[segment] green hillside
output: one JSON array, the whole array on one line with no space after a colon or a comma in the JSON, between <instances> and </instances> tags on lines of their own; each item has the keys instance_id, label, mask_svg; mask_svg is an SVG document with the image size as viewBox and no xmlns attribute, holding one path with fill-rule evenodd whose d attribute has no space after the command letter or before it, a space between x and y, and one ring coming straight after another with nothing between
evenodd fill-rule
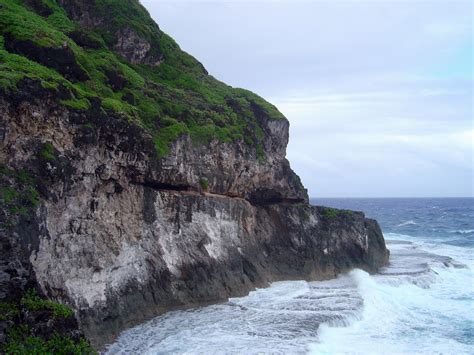
<instances>
[{"instance_id":1,"label":"green hillside","mask_svg":"<svg viewBox=\"0 0 474 355\"><path fill-rule=\"evenodd\" d=\"M263 159L265 155L262 144L264 134L259 119L285 119L278 110L258 96L246 90L233 88L220 82L208 74L202 65L193 57L181 50L174 40L160 30L143 7L135 0L0 0L0 91L4 94L12 94L21 89L23 81L30 79L39 82L44 90L52 91L59 104L74 110L88 110L95 105L107 112L120 115L145 129L153 135L158 156L165 156L169 150L169 144L181 134L188 133L196 144L204 144L213 138L226 142L242 139L255 149L258 156ZM147 45L146 57L139 60L127 58L118 49L125 40L130 39Z\"/></svg>"}]
</instances>

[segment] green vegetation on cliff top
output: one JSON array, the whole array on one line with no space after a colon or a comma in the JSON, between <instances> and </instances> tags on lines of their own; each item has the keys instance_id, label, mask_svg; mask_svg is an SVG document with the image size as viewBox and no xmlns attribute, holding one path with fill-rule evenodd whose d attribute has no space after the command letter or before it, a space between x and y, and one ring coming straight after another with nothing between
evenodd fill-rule
<instances>
[{"instance_id":1,"label":"green vegetation on cliff top","mask_svg":"<svg viewBox=\"0 0 474 355\"><path fill-rule=\"evenodd\" d=\"M226 142L243 139L248 144L254 147L257 156L264 157L263 144L264 134L260 120L284 118L274 106L249 91L228 86L210 76L196 59L181 50L174 40L162 32L137 0L0 0L0 91L15 94L26 78L39 82L44 89L56 91L60 104L74 110L88 110L94 102L99 102L103 110L113 112L146 129L153 135L158 156L163 156L168 153L170 143L183 134L189 134L196 144L204 144L214 138ZM130 40L145 41L150 47L142 61L129 61L120 54L119 44L126 40L130 32L134 33ZM88 12L89 23L76 15L78 11Z\"/></svg>"}]
</instances>

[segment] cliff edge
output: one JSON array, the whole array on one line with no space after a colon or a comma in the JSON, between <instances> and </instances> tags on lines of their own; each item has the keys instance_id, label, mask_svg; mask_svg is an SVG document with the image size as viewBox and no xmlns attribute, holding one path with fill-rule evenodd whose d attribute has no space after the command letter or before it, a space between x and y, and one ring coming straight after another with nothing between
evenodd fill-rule
<instances>
[{"instance_id":1,"label":"cliff edge","mask_svg":"<svg viewBox=\"0 0 474 355\"><path fill-rule=\"evenodd\" d=\"M28 304L17 301L35 290L42 297L73 308L79 327L98 349L127 327L168 310L222 301L229 297L242 295L277 280L329 278L357 266L371 272L387 262L388 254L379 225L359 212L309 206L307 192L285 158L289 123L275 107L249 91L232 88L214 79L195 58L181 51L174 41L160 30L136 0L0 0L0 303L0 344L12 343L9 329L25 320ZM68 333L69 339L80 339L78 334ZM55 315L50 304L46 316Z\"/></svg>"}]
</instances>

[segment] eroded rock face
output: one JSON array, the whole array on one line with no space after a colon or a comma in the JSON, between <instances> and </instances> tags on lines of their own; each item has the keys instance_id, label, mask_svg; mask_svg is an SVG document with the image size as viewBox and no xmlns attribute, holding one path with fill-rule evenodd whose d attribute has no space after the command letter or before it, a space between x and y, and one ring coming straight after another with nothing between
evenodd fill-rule
<instances>
[{"instance_id":1,"label":"eroded rock face","mask_svg":"<svg viewBox=\"0 0 474 355\"><path fill-rule=\"evenodd\" d=\"M128 27L121 29L116 33L117 42L113 48L123 57L133 64L143 64L156 65L160 64L162 57L158 56L153 56L149 55L151 44L147 41L141 37L132 29Z\"/></svg>"},{"instance_id":2,"label":"eroded rock face","mask_svg":"<svg viewBox=\"0 0 474 355\"><path fill-rule=\"evenodd\" d=\"M273 126L278 125L284 127L281 131L282 135L269 135L265 142L267 157L262 163L256 155L254 150L242 141L231 143L222 143L216 140L211 141L207 146L195 146L188 136L184 135L173 144L171 153L156 164L155 168L149 170L149 175L144 176L145 181L159 181L174 185L188 186L192 190L199 189L199 181L204 178L209 182L209 192L247 199L251 199L256 203L265 204L272 196L267 197L259 191L266 190L271 190L277 200L287 199L296 202L308 202L307 193L297 175L295 175L285 157L285 150L288 132L288 122L283 120L268 123ZM278 144L278 149L272 150Z\"/></svg>"},{"instance_id":3,"label":"eroded rock face","mask_svg":"<svg viewBox=\"0 0 474 355\"><path fill-rule=\"evenodd\" d=\"M26 169L38 178L43 198L30 221L36 228L5 230L5 240L28 240L15 255L24 266L26 277L34 279L48 297L72 305L76 310L81 327L98 348L124 328L167 310L223 300L230 296L240 296L255 288L282 279L316 279L327 278L354 267L360 267L372 272L387 261L388 255L378 223L356 212L325 213L326 209L308 206L306 192L284 156L288 137L288 121L265 121L265 161L259 161L254 150L243 142L223 143L214 140L207 146L195 146L186 135L174 142L169 156L158 160L151 139L143 130L120 119L94 110L84 113L71 112L57 106L46 97L38 101L0 99L1 122L0 162L12 169ZM46 143L51 145L53 158L44 159L40 153ZM209 183L205 192L200 182L204 177Z\"/></svg>"}]
</instances>

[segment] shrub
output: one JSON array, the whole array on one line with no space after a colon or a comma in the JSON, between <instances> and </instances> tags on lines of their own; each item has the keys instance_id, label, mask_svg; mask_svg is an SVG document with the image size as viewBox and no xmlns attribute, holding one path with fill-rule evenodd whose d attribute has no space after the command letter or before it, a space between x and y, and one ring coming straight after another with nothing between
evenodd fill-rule
<instances>
[{"instance_id":1,"label":"shrub","mask_svg":"<svg viewBox=\"0 0 474 355\"><path fill-rule=\"evenodd\" d=\"M49 311L54 318L68 318L74 315L72 309L60 304L39 297L34 289L29 289L17 303L0 303L0 321L8 321L6 333L7 337L3 339L0 345L0 353L7 354L97 354L85 338L73 339L67 334L62 332L71 330L61 328L54 332L49 332L44 329L38 329L38 325L30 326L31 319L42 319L39 322L50 322L49 317L45 319L45 315L35 315L31 318L30 312Z\"/></svg>"},{"instance_id":2,"label":"shrub","mask_svg":"<svg viewBox=\"0 0 474 355\"><path fill-rule=\"evenodd\" d=\"M41 151L40 150L40 155L44 160L49 161L55 160L54 149L54 148L52 144L48 142L49 143L45 143Z\"/></svg>"},{"instance_id":3,"label":"shrub","mask_svg":"<svg viewBox=\"0 0 474 355\"><path fill-rule=\"evenodd\" d=\"M69 337L55 333L51 339L47 340L37 336L32 336L28 327L24 325L13 327L8 334L9 341L3 347L2 352L9 354L76 354L80 355L91 354L97 354L86 340L82 338L76 342Z\"/></svg>"},{"instance_id":4,"label":"shrub","mask_svg":"<svg viewBox=\"0 0 474 355\"><path fill-rule=\"evenodd\" d=\"M74 311L70 308L64 305L48 300L43 299L39 297L34 289L30 289L23 297L21 300L21 304L31 311L48 310L52 312L54 317L59 318L66 318L74 316Z\"/></svg>"},{"instance_id":5,"label":"shrub","mask_svg":"<svg viewBox=\"0 0 474 355\"><path fill-rule=\"evenodd\" d=\"M327 218L335 218L339 216L352 216L353 214L353 212L349 210L342 210L326 207L325 208L322 212L322 215Z\"/></svg>"},{"instance_id":6,"label":"shrub","mask_svg":"<svg viewBox=\"0 0 474 355\"><path fill-rule=\"evenodd\" d=\"M209 182L207 178L200 178L199 182L200 186L203 189L201 190L207 191L209 187Z\"/></svg>"},{"instance_id":7,"label":"shrub","mask_svg":"<svg viewBox=\"0 0 474 355\"><path fill-rule=\"evenodd\" d=\"M338 210L331 208L325 208L325 209L322 213L323 216L330 219L332 218L336 218L338 215Z\"/></svg>"},{"instance_id":8,"label":"shrub","mask_svg":"<svg viewBox=\"0 0 474 355\"><path fill-rule=\"evenodd\" d=\"M0 302L0 321L3 321L10 320L15 317L19 315L19 311L18 307L14 303L4 302Z\"/></svg>"}]
</instances>

